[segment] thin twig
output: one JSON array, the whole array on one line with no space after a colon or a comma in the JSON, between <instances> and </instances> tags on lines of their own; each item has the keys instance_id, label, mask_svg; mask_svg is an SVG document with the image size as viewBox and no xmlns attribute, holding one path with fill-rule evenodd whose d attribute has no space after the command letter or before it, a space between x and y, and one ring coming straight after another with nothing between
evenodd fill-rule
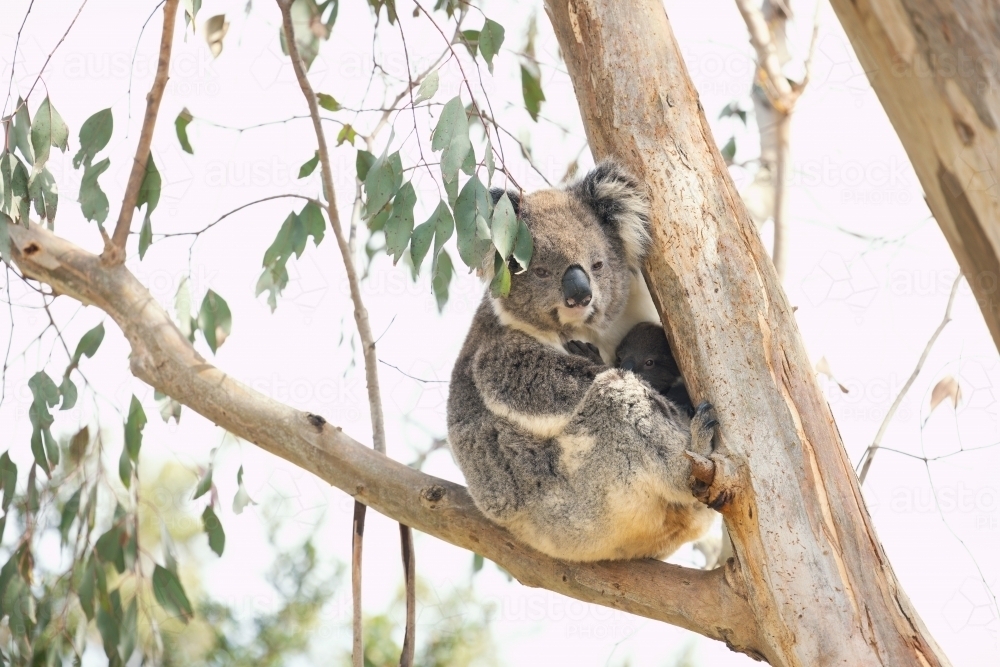
<instances>
[{"instance_id":1,"label":"thin twig","mask_svg":"<svg viewBox=\"0 0 1000 667\"><path fill-rule=\"evenodd\" d=\"M352 597L354 602L353 607L353 632L352 651L354 667L364 667L364 656L362 626L362 606L359 602L362 598L362 568L363 533L367 506L355 500L352 537Z\"/></svg>"},{"instance_id":2,"label":"thin twig","mask_svg":"<svg viewBox=\"0 0 1000 667\"><path fill-rule=\"evenodd\" d=\"M945 327L951 320L952 309L961 279L963 274L959 274L955 280L950 293L943 319L928 341L913 371L890 407L872 443L866 450L860 466L859 485L863 485L869 470L875 454L880 447L881 441L889 425L902 401L919 374L933 346Z\"/></svg>"},{"instance_id":3,"label":"thin twig","mask_svg":"<svg viewBox=\"0 0 1000 667\"><path fill-rule=\"evenodd\" d=\"M13 54L11 61L11 75L8 84L8 91L5 99L4 110L6 110L6 106L10 98L13 80L15 77L17 56L21 35L25 26L34 4L34 0L31 0L25 14L16 36Z\"/></svg>"},{"instance_id":4,"label":"thin twig","mask_svg":"<svg viewBox=\"0 0 1000 667\"><path fill-rule=\"evenodd\" d=\"M382 454L386 452L384 421L378 379L377 355L366 308L362 299L356 270L347 237L344 235L336 205L335 192L332 179L332 168L316 95L308 79L298 52L291 16L291 0L276 0L281 12L286 45L299 86L306 100L316 136L323 186L328 203L325 208L339 246L345 268L354 309L355 320L362 343L371 416L374 449ZM362 625L361 582L361 557L363 541L363 528L366 506L356 501L354 522L352 566L353 620L353 664L357 667L363 667L364 660Z\"/></svg>"},{"instance_id":5,"label":"thin twig","mask_svg":"<svg viewBox=\"0 0 1000 667\"><path fill-rule=\"evenodd\" d=\"M62 44L72 29L87 3L87 0L83 0L78 10L70 24L54 48L48 55L27 94L24 96L22 104L27 104L28 99L41 78L46 68L55 52Z\"/></svg>"},{"instance_id":6,"label":"thin twig","mask_svg":"<svg viewBox=\"0 0 1000 667\"><path fill-rule=\"evenodd\" d=\"M413 543L412 529L400 522L401 552L404 569L406 615L404 641L400 658L400 667L412 667L414 662L415 644L415 618L416 614L415 605L415 553Z\"/></svg>"},{"instance_id":7,"label":"thin twig","mask_svg":"<svg viewBox=\"0 0 1000 667\"><path fill-rule=\"evenodd\" d=\"M135 61L144 31L156 13L163 5L166 0L160 0L147 17L140 30L133 53L129 73L129 83L127 91L127 99L128 117L129 123L127 127L131 127L131 97L134 69L135 71Z\"/></svg>"},{"instance_id":8,"label":"thin twig","mask_svg":"<svg viewBox=\"0 0 1000 667\"><path fill-rule=\"evenodd\" d=\"M179 0L166 0L163 11L164 17L157 69L151 89L147 96L146 110L135 156L118 219L111 240L110 246L106 245L102 260L111 265L121 264L125 257L125 246L129 233L140 190L145 177L154 129L163 92L169 77L169 70L176 14Z\"/></svg>"},{"instance_id":9,"label":"thin twig","mask_svg":"<svg viewBox=\"0 0 1000 667\"><path fill-rule=\"evenodd\" d=\"M354 308L355 319L363 347L369 401L370 405L374 447L379 453L385 453L385 431L378 379L377 357L367 311L362 300L356 269L351 256L348 241L343 232L336 205L335 193L332 178L332 168L315 92L309 82L297 49L290 12L291 3L287 0L276 0L282 12L287 47L297 80L308 105L317 139L323 186L328 202L324 207L328 215L343 258Z\"/></svg>"}]
</instances>

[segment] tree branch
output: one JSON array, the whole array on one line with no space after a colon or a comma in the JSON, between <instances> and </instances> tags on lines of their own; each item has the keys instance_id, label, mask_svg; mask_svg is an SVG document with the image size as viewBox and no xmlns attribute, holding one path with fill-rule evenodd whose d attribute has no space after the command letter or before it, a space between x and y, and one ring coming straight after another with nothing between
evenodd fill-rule
<instances>
[{"instance_id":1,"label":"tree branch","mask_svg":"<svg viewBox=\"0 0 1000 667\"><path fill-rule=\"evenodd\" d=\"M162 96L169 77L169 69L178 0L166 0L163 12L164 17L157 68L153 84L147 96L146 110L134 159L118 219L109 244L106 239L103 258L110 266L124 263L126 244L140 191L146 172L154 129Z\"/></svg>"},{"instance_id":2,"label":"tree branch","mask_svg":"<svg viewBox=\"0 0 1000 667\"><path fill-rule=\"evenodd\" d=\"M963 276L960 272L953 284L949 297L943 319L928 341L913 371L890 407L871 445L866 449L864 457L860 466L859 485L863 485L875 455L879 448L882 439L899 406L919 374L931 350L939 336L950 321L954 301Z\"/></svg>"},{"instance_id":3,"label":"tree branch","mask_svg":"<svg viewBox=\"0 0 1000 667\"><path fill-rule=\"evenodd\" d=\"M131 370L139 378L228 431L312 473L390 518L493 560L527 586L541 587L578 599L677 625L742 650L759 646L756 622L744 597L744 581L732 565L712 571L694 570L653 560L591 563L568 563L552 559L516 542L510 533L486 519L475 506L464 487L416 471L364 446L319 416L292 409L234 380L200 356L157 302L124 265L106 266L98 258L35 224L28 229L8 224L14 260L27 277L50 284L57 292L102 309L119 325L131 346Z\"/></svg>"}]
</instances>

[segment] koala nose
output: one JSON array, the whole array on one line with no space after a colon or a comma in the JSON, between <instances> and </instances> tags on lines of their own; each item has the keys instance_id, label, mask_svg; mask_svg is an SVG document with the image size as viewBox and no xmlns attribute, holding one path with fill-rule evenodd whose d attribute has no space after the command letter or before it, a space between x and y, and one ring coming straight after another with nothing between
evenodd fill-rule
<instances>
[{"instance_id":1,"label":"koala nose","mask_svg":"<svg viewBox=\"0 0 1000 667\"><path fill-rule=\"evenodd\" d=\"M567 269L562 278L562 286L565 305L569 307L586 307L592 301L592 293L589 278L584 270L578 265L573 265Z\"/></svg>"},{"instance_id":2,"label":"koala nose","mask_svg":"<svg viewBox=\"0 0 1000 667\"><path fill-rule=\"evenodd\" d=\"M621 367L623 370L632 371L635 369L635 363L633 359L628 359L621 363Z\"/></svg>"}]
</instances>

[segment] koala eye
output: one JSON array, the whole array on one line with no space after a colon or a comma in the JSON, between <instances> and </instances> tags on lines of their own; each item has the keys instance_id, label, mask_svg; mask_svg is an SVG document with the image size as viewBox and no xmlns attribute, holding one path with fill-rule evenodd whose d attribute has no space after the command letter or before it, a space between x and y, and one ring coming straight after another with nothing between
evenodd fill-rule
<instances>
[{"instance_id":1,"label":"koala eye","mask_svg":"<svg viewBox=\"0 0 1000 667\"><path fill-rule=\"evenodd\" d=\"M550 276L550 272L546 269L541 267L537 267L533 269L536 276L540 278L546 278Z\"/></svg>"},{"instance_id":2,"label":"koala eye","mask_svg":"<svg viewBox=\"0 0 1000 667\"><path fill-rule=\"evenodd\" d=\"M592 270L596 271L602 269L604 265L603 261L598 261L592 265Z\"/></svg>"},{"instance_id":3,"label":"koala eye","mask_svg":"<svg viewBox=\"0 0 1000 667\"><path fill-rule=\"evenodd\" d=\"M649 359L645 361L644 366L648 368L650 368L654 366L654 361L653 359Z\"/></svg>"}]
</instances>

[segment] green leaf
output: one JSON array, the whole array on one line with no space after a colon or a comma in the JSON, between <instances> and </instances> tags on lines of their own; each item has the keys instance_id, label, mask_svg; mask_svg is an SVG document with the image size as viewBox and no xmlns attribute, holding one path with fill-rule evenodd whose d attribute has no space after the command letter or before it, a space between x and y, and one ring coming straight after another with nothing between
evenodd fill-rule
<instances>
[{"instance_id":1,"label":"green leaf","mask_svg":"<svg viewBox=\"0 0 1000 667\"><path fill-rule=\"evenodd\" d=\"M120 645L122 660L124 663L128 663L131 656L135 649L137 642L137 598L133 597L126 611L120 628L121 640Z\"/></svg>"},{"instance_id":2,"label":"green leaf","mask_svg":"<svg viewBox=\"0 0 1000 667\"><path fill-rule=\"evenodd\" d=\"M60 410L68 410L75 406L78 396L77 388L68 375L64 377L59 389L62 399Z\"/></svg>"},{"instance_id":3,"label":"green leaf","mask_svg":"<svg viewBox=\"0 0 1000 667\"><path fill-rule=\"evenodd\" d=\"M313 173L319 163L319 155L317 150L312 158L301 165L298 175L299 179L305 178Z\"/></svg>"},{"instance_id":4,"label":"green leaf","mask_svg":"<svg viewBox=\"0 0 1000 667\"><path fill-rule=\"evenodd\" d=\"M180 581L174 573L157 564L155 567L152 580L154 596L166 612L179 616L186 624L194 615L193 610Z\"/></svg>"},{"instance_id":5,"label":"green leaf","mask_svg":"<svg viewBox=\"0 0 1000 667\"><path fill-rule=\"evenodd\" d=\"M337 145L338 147L345 143L350 143L352 147L357 136L357 134L351 124L344 124L337 136Z\"/></svg>"},{"instance_id":6,"label":"green leaf","mask_svg":"<svg viewBox=\"0 0 1000 667\"><path fill-rule=\"evenodd\" d=\"M94 619L94 605L97 582L97 575L96 568L99 567L93 555L88 560L84 570L82 579L78 588L77 593L81 607L89 621Z\"/></svg>"},{"instance_id":7,"label":"green leaf","mask_svg":"<svg viewBox=\"0 0 1000 667\"><path fill-rule=\"evenodd\" d=\"M133 465L128 455L127 448L123 448L122 452L119 459L119 465L118 469L119 473L119 477L126 489L130 489Z\"/></svg>"},{"instance_id":8,"label":"green leaf","mask_svg":"<svg viewBox=\"0 0 1000 667\"><path fill-rule=\"evenodd\" d=\"M26 103L19 96L16 111L14 115L14 121L12 130L13 146L19 149L25 161L29 165L34 165L34 155L31 144L30 138L31 124L29 112Z\"/></svg>"},{"instance_id":9,"label":"green leaf","mask_svg":"<svg viewBox=\"0 0 1000 667\"><path fill-rule=\"evenodd\" d=\"M49 156L50 147L56 147L64 151L68 148L68 128L59 114L51 104L49 97L46 97L36 112L35 119L31 126L31 139L34 155L36 169L46 162Z\"/></svg>"},{"instance_id":10,"label":"green leaf","mask_svg":"<svg viewBox=\"0 0 1000 667\"><path fill-rule=\"evenodd\" d=\"M214 354L223 343L231 332L232 324L232 317L230 309L224 299L212 290L208 290L203 300L198 318L198 324L210 348Z\"/></svg>"},{"instance_id":11,"label":"green leaf","mask_svg":"<svg viewBox=\"0 0 1000 667\"><path fill-rule=\"evenodd\" d=\"M418 89L416 98L414 100L413 104L416 105L433 98L439 87L439 70L435 70L430 73L422 80Z\"/></svg>"},{"instance_id":12,"label":"green leaf","mask_svg":"<svg viewBox=\"0 0 1000 667\"><path fill-rule=\"evenodd\" d=\"M28 193L30 198L34 203L36 213L40 218L49 220L50 229L58 208L58 187L53 176L45 166L38 169L36 162L36 167L29 180L28 187Z\"/></svg>"},{"instance_id":13,"label":"green leaf","mask_svg":"<svg viewBox=\"0 0 1000 667\"><path fill-rule=\"evenodd\" d=\"M473 176L464 186L457 199L454 209L455 223L458 239L459 254L464 263L471 268L480 268L492 249L488 226L484 240L479 233L479 220L490 219L491 198L487 190L477 176Z\"/></svg>"},{"instance_id":14,"label":"green leaf","mask_svg":"<svg viewBox=\"0 0 1000 667\"><path fill-rule=\"evenodd\" d=\"M29 180L28 172L22 162L18 160L14 156L10 156L13 161L10 190L12 195L11 204L11 212L13 217L19 221L23 225L27 227L30 201Z\"/></svg>"},{"instance_id":15,"label":"green leaf","mask_svg":"<svg viewBox=\"0 0 1000 667\"><path fill-rule=\"evenodd\" d=\"M433 133L432 144L432 151L442 151L441 160L441 169L443 181L449 182L457 179L458 171L463 164L472 147L469 137L469 126L465 108L459 95L445 104Z\"/></svg>"},{"instance_id":16,"label":"green leaf","mask_svg":"<svg viewBox=\"0 0 1000 667\"><path fill-rule=\"evenodd\" d=\"M202 4L202 0L183 0L183 4L185 9L184 16L186 26L194 24L199 10L200 10Z\"/></svg>"},{"instance_id":17,"label":"green leaf","mask_svg":"<svg viewBox=\"0 0 1000 667\"><path fill-rule=\"evenodd\" d=\"M491 184L495 169L495 165L492 145L491 140L487 136L487 144L484 156L484 160L487 171L487 185Z\"/></svg>"},{"instance_id":18,"label":"green leaf","mask_svg":"<svg viewBox=\"0 0 1000 667\"><path fill-rule=\"evenodd\" d=\"M59 401L59 390L51 378L43 371L39 371L32 376L27 383L31 391L35 402L52 407L54 407Z\"/></svg>"},{"instance_id":19,"label":"green leaf","mask_svg":"<svg viewBox=\"0 0 1000 667\"><path fill-rule=\"evenodd\" d=\"M541 104L546 99L542 90L540 80L540 74L537 70L533 71L522 64L521 68L522 88L523 97L526 109L531 117L533 121L537 122Z\"/></svg>"},{"instance_id":20,"label":"green leaf","mask_svg":"<svg viewBox=\"0 0 1000 667\"><path fill-rule=\"evenodd\" d=\"M140 187L136 204L136 208L141 208L144 204L147 205L146 215L149 216L156 207L158 203L161 191L162 181L160 174L154 162L152 154L150 154L147 160L144 177Z\"/></svg>"},{"instance_id":21,"label":"green leaf","mask_svg":"<svg viewBox=\"0 0 1000 667\"><path fill-rule=\"evenodd\" d=\"M116 524L99 537L95 544L95 552L102 561L106 563L113 564L118 572L122 573L125 568L123 546L123 538L127 537L120 524Z\"/></svg>"},{"instance_id":22,"label":"green leaf","mask_svg":"<svg viewBox=\"0 0 1000 667\"><path fill-rule=\"evenodd\" d=\"M474 553L473 558L473 573L476 573L482 570L484 563L484 557L477 553Z\"/></svg>"},{"instance_id":23,"label":"green leaf","mask_svg":"<svg viewBox=\"0 0 1000 667\"><path fill-rule=\"evenodd\" d=\"M182 407L181 403L175 400L171 397L154 389L154 399L161 417L165 423L169 423L170 418L174 418L175 423L179 424L179 420L181 415Z\"/></svg>"},{"instance_id":24,"label":"green leaf","mask_svg":"<svg viewBox=\"0 0 1000 667\"><path fill-rule=\"evenodd\" d=\"M357 179L361 182L364 183L371 167L376 162L376 157L371 153L365 150L361 150L357 151L356 164Z\"/></svg>"},{"instance_id":25,"label":"green leaf","mask_svg":"<svg viewBox=\"0 0 1000 667\"><path fill-rule=\"evenodd\" d=\"M517 236L512 255L515 260L520 266L521 270L518 274L528 269L533 252L533 242L530 231L523 220L519 220Z\"/></svg>"},{"instance_id":26,"label":"green leaf","mask_svg":"<svg viewBox=\"0 0 1000 667\"><path fill-rule=\"evenodd\" d=\"M493 74L493 58L499 51L504 40L505 31L502 25L487 18L480 32L478 44L480 52L487 63L490 73Z\"/></svg>"},{"instance_id":27,"label":"green leaf","mask_svg":"<svg viewBox=\"0 0 1000 667\"><path fill-rule=\"evenodd\" d=\"M433 215L432 218L414 228L410 248L410 254L413 265L413 269L414 279L419 273L420 266L428 251L433 240L435 225Z\"/></svg>"},{"instance_id":28,"label":"green leaf","mask_svg":"<svg viewBox=\"0 0 1000 667\"><path fill-rule=\"evenodd\" d=\"M101 322L83 335L77 345L73 358L72 364L76 365L82 357L92 358L99 348L103 340L105 333L103 322Z\"/></svg>"},{"instance_id":29,"label":"green leaf","mask_svg":"<svg viewBox=\"0 0 1000 667\"><path fill-rule=\"evenodd\" d=\"M393 256L394 265L398 261L409 243L414 224L414 216L413 211L416 201L416 195L411 182L407 182L400 188L393 201L392 210L384 228L386 239L386 253Z\"/></svg>"},{"instance_id":30,"label":"green leaf","mask_svg":"<svg viewBox=\"0 0 1000 667\"><path fill-rule=\"evenodd\" d=\"M0 260L8 264L11 262L10 245L10 240L9 236L8 225L15 225L14 221L4 213L0 213Z\"/></svg>"},{"instance_id":31,"label":"green leaf","mask_svg":"<svg viewBox=\"0 0 1000 667\"><path fill-rule=\"evenodd\" d=\"M729 140L721 150L722 156L727 164L732 163L736 150L736 144L735 137L731 137Z\"/></svg>"},{"instance_id":32,"label":"green leaf","mask_svg":"<svg viewBox=\"0 0 1000 667\"><path fill-rule=\"evenodd\" d=\"M131 398L129 411L125 427L125 447L129 457L133 463L138 463L138 458L142 440L142 432L147 422L147 418L141 404L134 395Z\"/></svg>"},{"instance_id":33,"label":"green leaf","mask_svg":"<svg viewBox=\"0 0 1000 667\"><path fill-rule=\"evenodd\" d=\"M204 530L208 536L209 544L210 547L220 558L223 554L226 540L224 530L221 523L210 504L205 509L202 515L202 519Z\"/></svg>"},{"instance_id":34,"label":"green leaf","mask_svg":"<svg viewBox=\"0 0 1000 667\"><path fill-rule=\"evenodd\" d=\"M437 258L433 271L432 285L432 289L436 299L439 311L442 312L449 296L449 286L453 276L453 265L450 257L447 251L442 251Z\"/></svg>"},{"instance_id":35,"label":"green leaf","mask_svg":"<svg viewBox=\"0 0 1000 667\"><path fill-rule=\"evenodd\" d=\"M43 429L42 433L44 438L45 448L49 463L49 468L50 470L54 468L58 465L60 458L60 452L58 443L49 429Z\"/></svg>"},{"instance_id":36,"label":"green leaf","mask_svg":"<svg viewBox=\"0 0 1000 667\"><path fill-rule=\"evenodd\" d=\"M301 222L305 235L313 237L314 246L318 246L323 241L325 230L325 219L319 206L314 202L309 201L299 214L298 217ZM296 254L301 257L301 250Z\"/></svg>"},{"instance_id":37,"label":"green leaf","mask_svg":"<svg viewBox=\"0 0 1000 667\"><path fill-rule=\"evenodd\" d=\"M107 146L113 132L113 119L112 110L108 108L94 114L85 121L81 127L79 137L81 148L73 159L73 167L78 169L81 164L90 165L97 153Z\"/></svg>"},{"instance_id":38,"label":"green leaf","mask_svg":"<svg viewBox=\"0 0 1000 667\"><path fill-rule=\"evenodd\" d=\"M187 127L193 121L193 116L185 106L178 115L174 122L177 137L182 149L190 154L193 154L193 148L190 143L187 131Z\"/></svg>"},{"instance_id":39,"label":"green leaf","mask_svg":"<svg viewBox=\"0 0 1000 667\"><path fill-rule=\"evenodd\" d=\"M145 254L152 242L152 235L151 220L148 212L144 217L139 236L139 252L140 260L143 260Z\"/></svg>"},{"instance_id":40,"label":"green leaf","mask_svg":"<svg viewBox=\"0 0 1000 667\"><path fill-rule=\"evenodd\" d=\"M109 210L109 200L98 184L97 179L110 165L110 159L106 158L94 165L87 164L84 168L84 174L81 181L79 197L82 211L86 219L102 224L106 220Z\"/></svg>"},{"instance_id":41,"label":"green leaf","mask_svg":"<svg viewBox=\"0 0 1000 667\"><path fill-rule=\"evenodd\" d=\"M63 507L60 519L59 531L61 536L62 544L66 543L69 530L74 520L76 519L80 509L80 504L83 487L81 486L70 498Z\"/></svg>"},{"instance_id":42,"label":"green leaf","mask_svg":"<svg viewBox=\"0 0 1000 667\"><path fill-rule=\"evenodd\" d=\"M3 489L2 510L6 513L14 496L17 479L17 466L10 458L8 452L4 452L0 457L0 485Z\"/></svg>"},{"instance_id":43,"label":"green leaf","mask_svg":"<svg viewBox=\"0 0 1000 667\"><path fill-rule=\"evenodd\" d=\"M473 58L476 56L480 33L478 30L469 29L461 31L460 36L461 42L464 44Z\"/></svg>"},{"instance_id":44,"label":"green leaf","mask_svg":"<svg viewBox=\"0 0 1000 667\"><path fill-rule=\"evenodd\" d=\"M317 93L317 100L320 107L332 112L336 112L342 109L342 107L331 95L323 93Z\"/></svg>"},{"instance_id":45,"label":"green leaf","mask_svg":"<svg viewBox=\"0 0 1000 667\"><path fill-rule=\"evenodd\" d=\"M213 465L210 464L206 472L199 482L194 493L193 499L197 499L206 494L212 487L213 483L212 479L213 473Z\"/></svg>"},{"instance_id":46,"label":"green leaf","mask_svg":"<svg viewBox=\"0 0 1000 667\"><path fill-rule=\"evenodd\" d=\"M497 297L505 297L509 294L510 288L511 276L507 261L502 258L499 253L495 253L494 274L490 287L492 296Z\"/></svg>"},{"instance_id":47,"label":"green leaf","mask_svg":"<svg viewBox=\"0 0 1000 667\"><path fill-rule=\"evenodd\" d=\"M512 205L505 191L494 207L491 229L493 243L503 260L509 258L513 250L518 232L518 221Z\"/></svg>"},{"instance_id":48,"label":"green leaf","mask_svg":"<svg viewBox=\"0 0 1000 667\"><path fill-rule=\"evenodd\" d=\"M432 257L435 261L444 243L452 236L454 229L454 222L451 212L446 204L441 200L429 219L414 230L411 246L411 257L414 267L414 274L418 273L423 260L426 256L430 246L431 239L434 238L434 253Z\"/></svg>"},{"instance_id":49,"label":"green leaf","mask_svg":"<svg viewBox=\"0 0 1000 667\"><path fill-rule=\"evenodd\" d=\"M381 157L374 162L368 171L364 182L367 199L365 206L365 219L370 218L379 212L397 192L402 183L402 167L399 153L395 152L387 157Z\"/></svg>"}]
</instances>

